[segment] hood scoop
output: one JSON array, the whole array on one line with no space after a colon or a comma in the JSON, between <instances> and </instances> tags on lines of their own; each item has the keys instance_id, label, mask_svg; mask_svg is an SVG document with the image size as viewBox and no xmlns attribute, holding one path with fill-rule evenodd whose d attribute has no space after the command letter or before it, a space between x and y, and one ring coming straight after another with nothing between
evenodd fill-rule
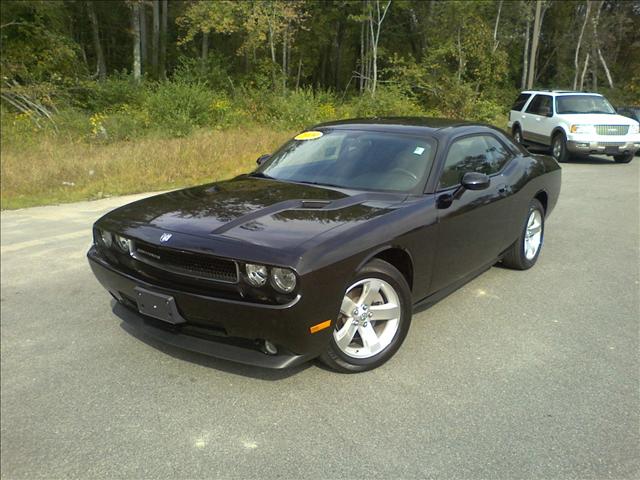
<instances>
[{"instance_id":1,"label":"hood scoop","mask_svg":"<svg viewBox=\"0 0 640 480\"><path fill-rule=\"evenodd\" d=\"M320 209L328 206L333 202L326 200L302 200L301 203L300 208L305 209Z\"/></svg>"}]
</instances>

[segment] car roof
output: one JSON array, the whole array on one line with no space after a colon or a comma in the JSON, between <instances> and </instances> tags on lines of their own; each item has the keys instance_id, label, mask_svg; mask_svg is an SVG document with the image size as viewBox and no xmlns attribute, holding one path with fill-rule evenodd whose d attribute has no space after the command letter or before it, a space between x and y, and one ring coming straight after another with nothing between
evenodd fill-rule
<instances>
[{"instance_id":1,"label":"car roof","mask_svg":"<svg viewBox=\"0 0 640 480\"><path fill-rule=\"evenodd\" d=\"M438 136L446 132L450 132L454 129L458 131L462 129L488 128L493 129L491 125L475 122L441 118L419 117L379 117L374 118L359 118L321 123L312 128L328 128L346 130L363 130L421 134L428 133L434 134Z\"/></svg>"},{"instance_id":2,"label":"car roof","mask_svg":"<svg viewBox=\"0 0 640 480\"><path fill-rule=\"evenodd\" d=\"M573 95L581 95L598 96L602 96L601 94L593 92L572 91L568 90L526 90L521 92L523 94L536 94L540 93L554 96Z\"/></svg>"}]
</instances>

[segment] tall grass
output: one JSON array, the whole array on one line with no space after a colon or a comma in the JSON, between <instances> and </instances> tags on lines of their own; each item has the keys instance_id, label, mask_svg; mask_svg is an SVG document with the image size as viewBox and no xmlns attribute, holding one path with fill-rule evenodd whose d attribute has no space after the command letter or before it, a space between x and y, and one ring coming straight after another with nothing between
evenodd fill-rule
<instances>
[{"instance_id":1,"label":"tall grass","mask_svg":"<svg viewBox=\"0 0 640 480\"><path fill-rule=\"evenodd\" d=\"M174 188L228 178L250 171L255 167L255 159L261 154L271 152L294 133L267 127L254 126L249 128L234 128L222 131L200 130L184 138L167 138L147 137L131 141L121 141L105 144L69 141L45 135L40 142L24 146L14 143L2 145L1 180L2 209L10 209L141 192Z\"/></svg>"}]
</instances>

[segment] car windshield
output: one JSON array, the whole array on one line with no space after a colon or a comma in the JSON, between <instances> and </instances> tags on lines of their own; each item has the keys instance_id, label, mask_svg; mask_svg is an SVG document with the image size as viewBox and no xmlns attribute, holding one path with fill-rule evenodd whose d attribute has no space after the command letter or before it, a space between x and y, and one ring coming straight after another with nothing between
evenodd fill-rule
<instances>
[{"instance_id":1,"label":"car windshield","mask_svg":"<svg viewBox=\"0 0 640 480\"><path fill-rule=\"evenodd\" d=\"M559 114L592 114L596 113L601 114L614 114L615 110L611 105L604 97L596 95L567 95L557 97L556 112Z\"/></svg>"},{"instance_id":2,"label":"car windshield","mask_svg":"<svg viewBox=\"0 0 640 480\"><path fill-rule=\"evenodd\" d=\"M433 160L434 140L429 138L398 134L367 131L324 129L320 131L305 132L287 143L256 171L255 175L296 182L363 190L401 191L406 192L415 188L429 172Z\"/></svg>"}]
</instances>

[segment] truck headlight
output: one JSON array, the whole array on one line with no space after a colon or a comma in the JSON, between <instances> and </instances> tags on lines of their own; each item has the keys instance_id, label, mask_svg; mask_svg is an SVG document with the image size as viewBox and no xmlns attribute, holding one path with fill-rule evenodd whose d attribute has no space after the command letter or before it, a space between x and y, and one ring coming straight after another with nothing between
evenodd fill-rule
<instances>
[{"instance_id":1,"label":"truck headlight","mask_svg":"<svg viewBox=\"0 0 640 480\"><path fill-rule=\"evenodd\" d=\"M635 125L631 125L629 129L629 133L632 134L636 134L640 133L640 124L636 123Z\"/></svg>"},{"instance_id":2,"label":"truck headlight","mask_svg":"<svg viewBox=\"0 0 640 480\"><path fill-rule=\"evenodd\" d=\"M570 130L571 133L580 134L595 134L596 132L595 127L594 125L590 125L574 124L576 125L571 125Z\"/></svg>"},{"instance_id":3,"label":"truck headlight","mask_svg":"<svg viewBox=\"0 0 640 480\"><path fill-rule=\"evenodd\" d=\"M115 240L115 242L118 248L124 253L130 253L130 240L126 238L116 234L115 236L114 234Z\"/></svg>"},{"instance_id":4,"label":"truck headlight","mask_svg":"<svg viewBox=\"0 0 640 480\"><path fill-rule=\"evenodd\" d=\"M268 271L266 266L257 264L246 264L245 267L246 275L248 283L256 287L264 286L268 278Z\"/></svg>"},{"instance_id":5,"label":"truck headlight","mask_svg":"<svg viewBox=\"0 0 640 480\"><path fill-rule=\"evenodd\" d=\"M291 270L284 268L273 267L271 271L271 283L275 289L282 293L289 293L293 291L296 287L297 279L295 273Z\"/></svg>"}]
</instances>

